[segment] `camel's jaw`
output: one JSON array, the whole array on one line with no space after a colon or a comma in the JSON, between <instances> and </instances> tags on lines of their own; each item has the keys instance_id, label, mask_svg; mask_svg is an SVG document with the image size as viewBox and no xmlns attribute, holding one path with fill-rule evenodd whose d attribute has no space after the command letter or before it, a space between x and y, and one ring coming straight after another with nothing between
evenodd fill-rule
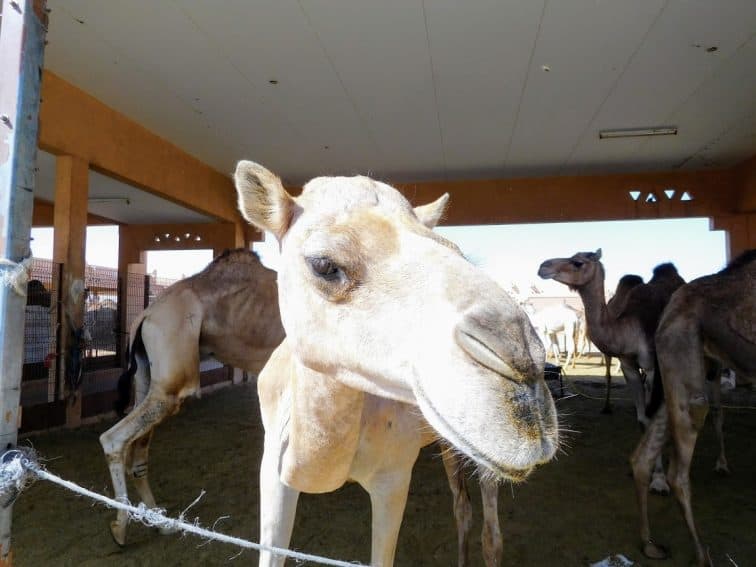
<instances>
[{"instance_id":1,"label":"camel's jaw","mask_svg":"<svg viewBox=\"0 0 756 567\"><path fill-rule=\"evenodd\" d=\"M486 371L487 375L495 380L499 396L493 391L488 404L484 403L474 412L451 412L446 398L440 398L433 392L426 392L421 385L415 388L416 401L425 418L437 432L459 451L476 463L482 472L498 479L516 482L524 480L536 466L548 462L554 455L558 446L558 430L555 407L548 389L542 380L534 385L504 385L502 376ZM466 396L461 394L457 406L462 404Z\"/></svg>"}]
</instances>

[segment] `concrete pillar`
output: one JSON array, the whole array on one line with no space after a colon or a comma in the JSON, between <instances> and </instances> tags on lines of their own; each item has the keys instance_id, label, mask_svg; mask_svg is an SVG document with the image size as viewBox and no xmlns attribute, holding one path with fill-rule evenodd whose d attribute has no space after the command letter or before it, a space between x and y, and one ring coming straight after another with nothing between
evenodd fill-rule
<instances>
[{"instance_id":1,"label":"concrete pillar","mask_svg":"<svg viewBox=\"0 0 756 567\"><path fill-rule=\"evenodd\" d=\"M756 213L744 213L722 216L717 216L712 219L712 228L716 230L725 230L727 237L727 259L728 261L733 259L743 252L756 247Z\"/></svg>"},{"instance_id":2,"label":"concrete pillar","mask_svg":"<svg viewBox=\"0 0 756 567\"><path fill-rule=\"evenodd\" d=\"M88 187L89 172L87 160L73 156L58 156L56 163L56 177L54 223L54 239L53 260L63 265L62 285L62 313L61 351L64 355L63 373L64 395L68 401L66 422L67 426L76 427L81 423L81 401L80 382L82 374L81 363L83 359L83 335L85 296L85 257Z\"/></svg>"},{"instance_id":3,"label":"concrete pillar","mask_svg":"<svg viewBox=\"0 0 756 567\"><path fill-rule=\"evenodd\" d=\"M119 341L120 351L122 355L120 363L122 367L126 367L128 363L126 356L130 328L133 321L144 309L145 301L145 289L144 280L146 273L146 252L140 249L134 237L133 227L122 224L119 228L119 252L118 275L121 285L121 295L119 299Z\"/></svg>"}]
</instances>

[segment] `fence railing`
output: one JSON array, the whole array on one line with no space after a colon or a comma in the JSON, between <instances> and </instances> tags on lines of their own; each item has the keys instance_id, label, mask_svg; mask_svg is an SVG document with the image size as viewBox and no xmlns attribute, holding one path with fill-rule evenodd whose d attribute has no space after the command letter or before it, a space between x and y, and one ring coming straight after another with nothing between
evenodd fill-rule
<instances>
[{"instance_id":1,"label":"fence railing","mask_svg":"<svg viewBox=\"0 0 756 567\"><path fill-rule=\"evenodd\" d=\"M37 403L53 402L59 399L61 393L60 382L60 327L61 313L60 309L61 265L52 261L34 258L31 263L29 281L27 287L27 304L25 308L24 357L22 372L22 390L26 402Z\"/></svg>"},{"instance_id":2,"label":"fence railing","mask_svg":"<svg viewBox=\"0 0 756 567\"><path fill-rule=\"evenodd\" d=\"M130 274L119 280L117 269L97 266L85 266L85 306L84 319L85 335L84 372L121 367L124 363L129 329L132 322L173 280L148 275ZM25 322L22 404L26 406L59 401L63 394L60 369L63 362L61 347L62 318L62 265L49 260L33 258L31 262ZM126 325L121 326L124 316Z\"/></svg>"}]
</instances>

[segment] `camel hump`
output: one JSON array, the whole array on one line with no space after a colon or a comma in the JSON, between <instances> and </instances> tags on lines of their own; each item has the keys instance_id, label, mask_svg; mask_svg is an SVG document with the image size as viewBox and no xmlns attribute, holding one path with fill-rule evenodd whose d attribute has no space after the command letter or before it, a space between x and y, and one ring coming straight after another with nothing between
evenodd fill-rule
<instances>
[{"instance_id":1,"label":"camel hump","mask_svg":"<svg viewBox=\"0 0 756 567\"><path fill-rule=\"evenodd\" d=\"M658 264L654 269L652 278L649 282L649 285L660 285L670 290L670 293L685 284L685 280L680 276L675 265L671 263Z\"/></svg>"}]
</instances>

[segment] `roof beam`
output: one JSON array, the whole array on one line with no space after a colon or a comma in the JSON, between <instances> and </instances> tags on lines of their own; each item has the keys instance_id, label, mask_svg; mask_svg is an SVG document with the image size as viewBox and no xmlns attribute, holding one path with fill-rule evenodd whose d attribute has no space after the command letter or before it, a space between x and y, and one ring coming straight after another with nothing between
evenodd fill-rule
<instances>
[{"instance_id":1,"label":"roof beam","mask_svg":"<svg viewBox=\"0 0 756 567\"><path fill-rule=\"evenodd\" d=\"M397 185L413 204L428 203L446 191L451 195L451 205L442 223L454 225L477 224L527 223L643 219L709 216L736 211L737 191L733 184L733 173L728 170L665 172L579 176L557 176L551 177L414 183Z\"/></svg>"},{"instance_id":2,"label":"roof beam","mask_svg":"<svg viewBox=\"0 0 756 567\"><path fill-rule=\"evenodd\" d=\"M222 174L184 151L46 69L43 74L40 119L39 148L57 155L73 155L87 160L93 169L183 206L228 222L242 222L236 206L236 195L230 176Z\"/></svg>"}]
</instances>

